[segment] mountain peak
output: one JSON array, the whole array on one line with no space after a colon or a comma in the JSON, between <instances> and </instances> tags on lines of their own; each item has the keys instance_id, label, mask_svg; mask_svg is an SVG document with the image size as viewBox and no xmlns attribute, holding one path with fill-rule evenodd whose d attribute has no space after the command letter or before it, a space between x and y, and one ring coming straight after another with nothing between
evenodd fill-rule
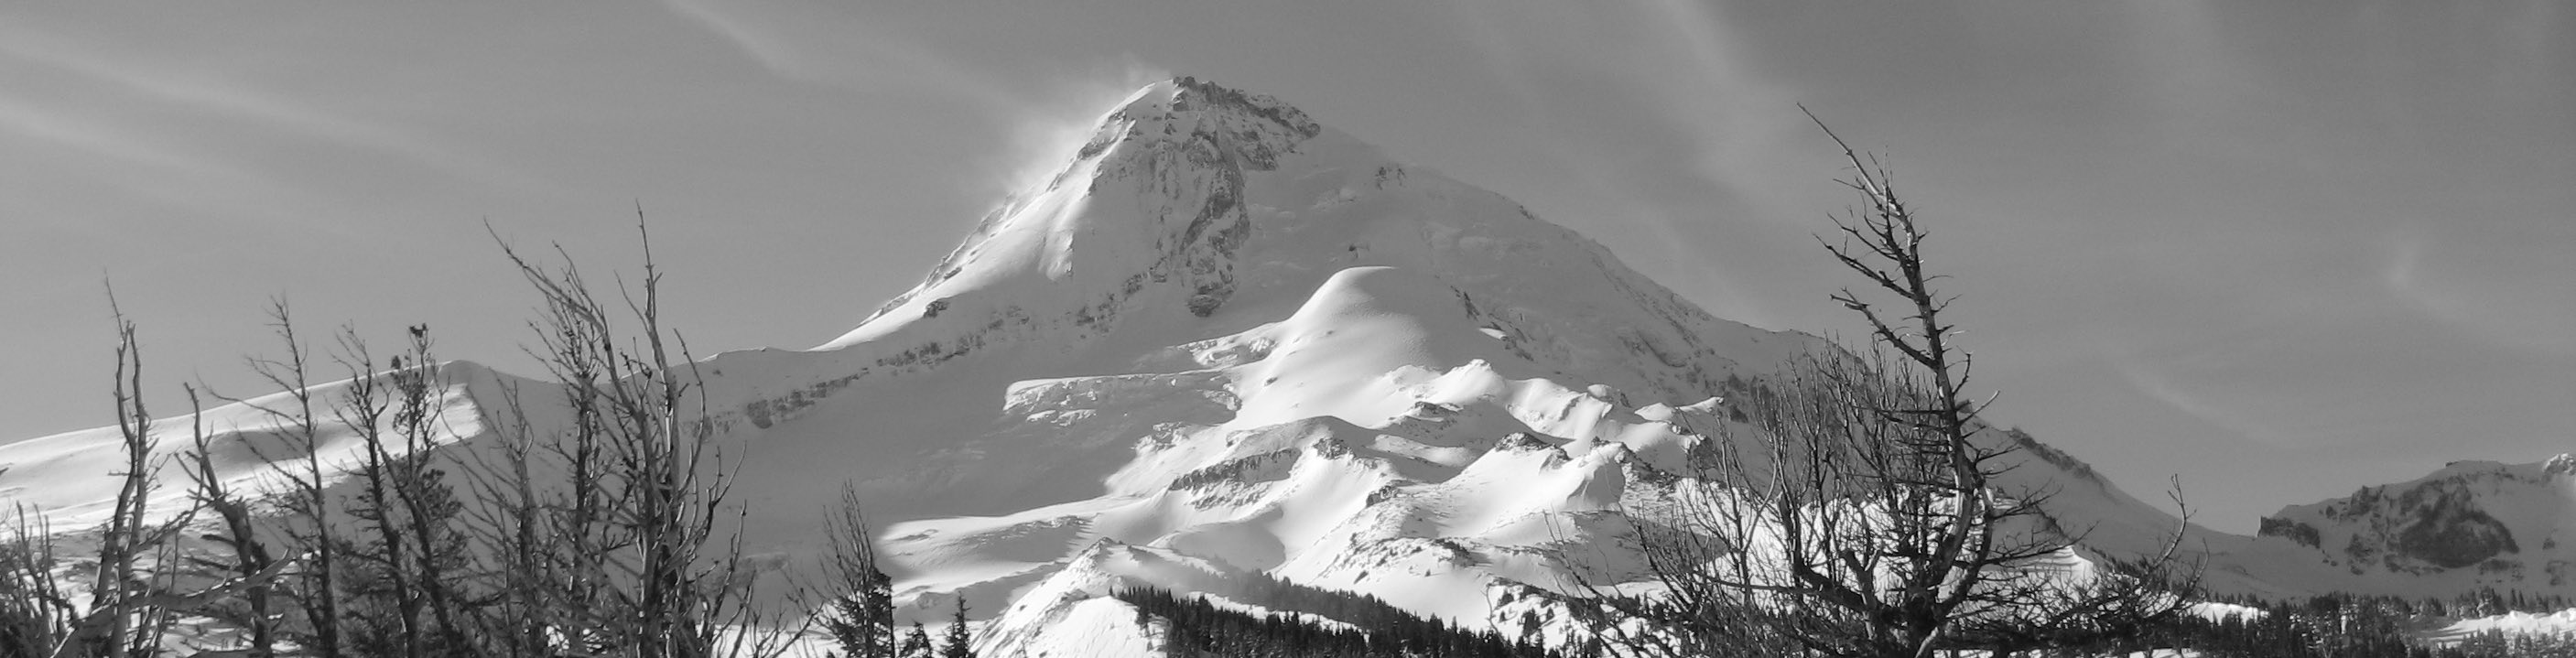
<instances>
[{"instance_id":1,"label":"mountain peak","mask_svg":"<svg viewBox=\"0 0 2576 658\"><path fill-rule=\"evenodd\" d=\"M1176 305L1205 318L1232 296L1234 255L1251 233L1251 218L1244 206L1248 172L1275 171L1283 159L1326 131L1302 112L1272 98L1183 77L1147 85L1105 115L1086 142L1043 187L1019 192L988 216L965 242L938 264L917 288L888 302L866 324L823 347L838 348L878 338L967 303L1040 321L1064 318L1089 330L1100 330L1140 300L1156 306Z\"/></svg>"},{"instance_id":2,"label":"mountain peak","mask_svg":"<svg viewBox=\"0 0 2576 658\"><path fill-rule=\"evenodd\" d=\"M1810 337L1764 331L1718 319L1625 266L1598 243L1539 218L1505 197L1402 162L1280 100L1187 76L1146 85L1106 112L1089 140L1045 184L1021 192L990 215L914 289L886 303L873 318L821 349L839 350L871 343L906 353L947 357L966 347L1021 343L1043 335L1050 348L1013 358L1078 359L1095 344L1169 345L1230 333L1295 312L1337 272L1354 267L1391 266L1438 289L1505 352L1527 361L1553 363L1615 388L1674 403L1703 399L1741 365L1757 370L1817 346ZM1608 332L1593 324L1595 318L1620 318Z\"/></svg>"},{"instance_id":3,"label":"mountain peak","mask_svg":"<svg viewBox=\"0 0 2576 658\"><path fill-rule=\"evenodd\" d=\"M1267 95L1253 94L1184 76L1147 85L1128 97L1116 110L1106 115L1077 157L1086 159L1101 154L1123 140L1140 138L1148 142L1183 142L1206 140L1217 151L1240 158L1244 166L1261 171L1276 168L1279 156L1294 149L1298 143L1317 136L1323 128L1296 108Z\"/></svg>"}]
</instances>

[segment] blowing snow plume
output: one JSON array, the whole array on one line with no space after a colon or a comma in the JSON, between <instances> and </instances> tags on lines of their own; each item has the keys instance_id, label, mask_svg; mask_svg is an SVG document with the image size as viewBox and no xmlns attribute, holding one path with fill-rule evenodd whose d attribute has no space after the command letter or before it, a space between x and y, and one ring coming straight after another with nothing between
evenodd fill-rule
<instances>
[{"instance_id":1,"label":"blowing snow plume","mask_svg":"<svg viewBox=\"0 0 2576 658\"><path fill-rule=\"evenodd\" d=\"M994 119L1006 125L1009 142L988 188L978 193L1008 195L1039 187L1066 165L1102 119L1102 109L1123 106L1124 100L1154 81L1169 78L1170 74L1158 67L1130 58L1044 82L1045 92L1030 101L996 109L1007 114Z\"/></svg>"}]
</instances>

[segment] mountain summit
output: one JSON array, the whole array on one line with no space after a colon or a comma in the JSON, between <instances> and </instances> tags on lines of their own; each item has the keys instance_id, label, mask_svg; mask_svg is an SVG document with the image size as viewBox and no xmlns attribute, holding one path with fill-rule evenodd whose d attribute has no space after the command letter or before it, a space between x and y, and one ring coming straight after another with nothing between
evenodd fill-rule
<instances>
[{"instance_id":1,"label":"mountain summit","mask_svg":"<svg viewBox=\"0 0 2576 658\"><path fill-rule=\"evenodd\" d=\"M990 655L1152 655L1133 609L1107 594L1144 583L1266 607L1270 579L1377 596L1398 606L1481 628L1536 619L1562 639L1576 570L1595 583L1637 577L1624 511L1672 504L1688 453L1731 423L1726 402L1797 355L1836 348L1813 336L1723 321L1627 267L1597 243L1540 219L1504 197L1395 160L1275 99L1183 77L1145 87L1105 114L1086 143L1051 178L1003 203L918 283L843 336L812 349L722 353L701 363L702 395L738 472L731 498L747 506L744 546L791 565L825 550L826 535L813 521L849 482L866 500L905 606L932 620L960 598L993 623L982 641ZM2094 475L2090 467L2019 432L1995 433L2028 447L2016 476L2056 484L2054 522L2091 531L2085 546L2117 554L2149 551L2176 520ZM111 428L0 446L0 493L56 511L90 510L113 491L66 474L106 472L84 460L114 449ZM2292 592L2344 587L2354 581L2294 541L2193 531L2214 553L2212 584L2231 591ZM455 433L441 451L478 451L523 408L543 427L548 385L452 363L442 409ZM225 473L253 487L276 460L334 457L269 450L229 452ZM237 405L208 413L239 421L220 447L257 441L255 416Z\"/></svg>"}]
</instances>

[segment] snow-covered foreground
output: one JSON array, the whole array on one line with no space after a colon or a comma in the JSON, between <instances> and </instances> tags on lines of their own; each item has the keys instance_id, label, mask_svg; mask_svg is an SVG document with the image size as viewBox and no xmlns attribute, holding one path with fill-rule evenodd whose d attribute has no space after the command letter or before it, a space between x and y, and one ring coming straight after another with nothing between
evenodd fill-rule
<instances>
[{"instance_id":1,"label":"snow-covered foreground","mask_svg":"<svg viewBox=\"0 0 2576 658\"><path fill-rule=\"evenodd\" d=\"M909 614L936 620L961 596L985 626L990 655L1151 656L1133 610L1105 595L1122 586L1151 584L1264 607L1239 585L1248 573L1379 597L1413 611L1486 627L1537 615L1555 639L1573 634L1560 602L1575 568L1597 583L1639 578L1620 509L1651 509L1684 487L1682 452L1729 422L1723 397L1824 341L1721 320L1626 267L1596 243L1537 218L1500 196L1397 161L1274 100L1185 79L1145 87L1102 118L1096 133L1052 179L1001 206L919 284L844 336L813 349L730 352L704 361L705 396L741 473L732 494L749 509L745 546L793 569L827 549L819 521L848 481L865 495ZM0 495L81 524L112 496L113 428L0 445ZM2089 527L2087 551L2151 552L2176 521L2036 441L2013 477L2060 487L2053 512L2067 527ZM2289 593L2410 586L2327 564L2299 542L2193 530L2186 545L2210 552L2210 585L2225 592ZM546 385L460 362L445 367L448 452L475 451L521 407L549 424ZM226 476L256 486L281 462L309 459L262 430L274 423L242 407L209 411ZM350 438L334 434L317 458L344 464Z\"/></svg>"},{"instance_id":2,"label":"snow-covered foreground","mask_svg":"<svg viewBox=\"0 0 2576 658\"><path fill-rule=\"evenodd\" d=\"M2576 608L2545 614L2510 612L2499 615L2459 619L2423 635L2423 639L2437 645L2454 644L2472 637L2489 633L2499 633L2509 636L2532 636L2563 637L2576 636Z\"/></svg>"}]
</instances>

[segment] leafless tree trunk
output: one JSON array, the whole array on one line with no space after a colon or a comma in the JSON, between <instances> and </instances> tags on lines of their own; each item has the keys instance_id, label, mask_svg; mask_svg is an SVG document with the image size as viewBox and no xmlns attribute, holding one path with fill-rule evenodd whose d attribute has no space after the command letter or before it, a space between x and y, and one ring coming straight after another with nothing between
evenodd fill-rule
<instances>
[{"instance_id":1,"label":"leafless tree trunk","mask_svg":"<svg viewBox=\"0 0 2576 658\"><path fill-rule=\"evenodd\" d=\"M492 613L477 617L480 633L497 642L495 654L515 658L551 655L555 644L548 634L561 626L549 577L558 561L550 552L566 547L547 521L550 510L537 482L537 462L544 458L516 386L504 383L502 393L506 419L500 429L500 442L489 451L472 455L466 478L480 504L469 510L468 536L476 544L476 554L496 561L498 594Z\"/></svg>"},{"instance_id":2,"label":"leafless tree trunk","mask_svg":"<svg viewBox=\"0 0 2576 658\"><path fill-rule=\"evenodd\" d=\"M726 501L731 475L712 443L715 427L698 392L699 377L683 339L661 324L659 277L648 243L641 292L620 296L640 335L625 335L572 268L543 272L503 247L548 305L539 327L548 368L563 381L568 424L536 430L512 389L507 420L484 408L483 426L500 430L491 452L452 463L438 460L447 437L448 368L431 358L426 327L412 327L407 352L379 363L354 329L342 329L334 358L349 375L318 418L305 350L282 300L270 312L286 355L250 364L284 395L235 401L267 415L274 426L246 431L238 446L191 415L191 451L181 460L196 507L153 521L154 470L162 463L140 389L143 381L134 328L120 313L114 390L123 455L118 494L103 529L86 602L72 600L54 576L59 566L41 516L22 509L16 539L0 547L0 648L33 655L138 658L162 652L161 637L182 616L202 616L241 630L244 647L225 654L267 657L288 651L321 656L613 656L651 658L778 655L802 628L770 626L737 531L742 513ZM227 478L224 449L251 450L285 485L282 491L249 493ZM176 536L198 511L212 512L204 550L185 554ZM472 497L459 497L441 467L461 463ZM260 455L260 438L273 438L302 455ZM274 494L282 513L269 518L254 507L260 494ZM177 587L183 578L222 581L186 592ZM345 431L350 458L324 442ZM302 614L276 615L281 598ZM189 388L192 410L203 412L196 387Z\"/></svg>"},{"instance_id":3,"label":"leafless tree trunk","mask_svg":"<svg viewBox=\"0 0 2576 658\"><path fill-rule=\"evenodd\" d=\"M142 398L140 353L134 324L122 315L117 311L118 339L113 395L121 447L126 460L111 516L101 533L89 609L94 616L105 613L105 642L91 653L112 658L123 658L130 650L127 634L135 613L131 600L139 596L137 577L138 554L148 549L142 526L153 482L155 444L151 433L151 418Z\"/></svg>"},{"instance_id":4,"label":"leafless tree trunk","mask_svg":"<svg viewBox=\"0 0 2576 658\"><path fill-rule=\"evenodd\" d=\"M154 604L154 596L168 591L170 574L162 567L172 562L167 543L188 522L188 513L157 524L151 520L149 505L160 463L150 415L142 394L142 360L134 324L116 308L118 342L112 390L124 470L114 474L120 482L110 517L100 532L96 566L92 571L90 602L70 638L55 654L119 658L156 651L171 619L168 608ZM109 295L112 308L116 307L112 290Z\"/></svg>"},{"instance_id":5,"label":"leafless tree trunk","mask_svg":"<svg viewBox=\"0 0 2576 658\"><path fill-rule=\"evenodd\" d=\"M221 616L231 602L265 598L285 563L257 558L254 544L233 543L247 538L248 517L233 496L218 486L210 497L205 490L192 490L192 500L228 501L216 507L223 530L209 536L217 542L254 555L243 563L260 563L260 568L226 569L215 574L216 582L187 591L179 587L191 564L230 564L190 554L178 539L205 505L195 505L155 521L150 504L162 458L142 393L142 361L134 325L117 309L118 341L113 389L123 470L108 475L118 477L119 489L108 519L98 532L98 547L87 570L90 579L87 605L74 605L56 576L57 561L51 531L39 515L21 506L11 542L0 546L0 589L23 600L0 607L8 616L0 621L0 645L26 655L49 655L57 658L147 656L161 654L168 631L184 616ZM211 472L203 456L208 441L201 422L192 422L192 435L199 454L192 476ZM198 399L191 388L192 409Z\"/></svg>"},{"instance_id":6,"label":"leafless tree trunk","mask_svg":"<svg viewBox=\"0 0 2576 658\"><path fill-rule=\"evenodd\" d=\"M225 551L221 558L193 558L190 562L244 582L237 611L228 610L218 613L222 619L248 632L248 657L263 658L274 655L277 637L272 609L274 591L265 574L274 574L282 565L259 534L249 502L227 486L217 471L212 455L214 449L203 421L203 409L196 387L186 389L190 398L192 451L187 455L188 474L192 482L191 496L201 510L213 512L220 526L206 537Z\"/></svg>"},{"instance_id":7,"label":"leafless tree trunk","mask_svg":"<svg viewBox=\"0 0 2576 658\"><path fill-rule=\"evenodd\" d=\"M486 461L473 472L476 490L503 494L486 502L481 514L500 522L485 524L481 543L488 546L546 546L549 557L521 562L517 579L547 584L546 617L581 652L642 658L707 658L719 655L773 655L782 648L774 636L740 632L763 622L737 534L724 533L731 474L711 444L715 429L697 389L700 378L683 338L661 324L660 274L646 235L641 289L622 293L623 313L612 312L569 264L556 271L540 268L503 242L502 249L544 301L546 311L537 327L547 368L563 385L570 426L546 437L522 435L497 463ZM535 485L525 479L543 464L564 469L561 484ZM622 315L636 323L632 335L622 335L615 318Z\"/></svg>"},{"instance_id":8,"label":"leafless tree trunk","mask_svg":"<svg viewBox=\"0 0 2576 658\"><path fill-rule=\"evenodd\" d=\"M296 560L293 583L285 588L301 614L304 627L283 633L312 653L324 656L343 656L341 602L337 575L342 569L339 539L335 538L334 513L309 374L306 347L299 338L289 305L282 299L273 299L268 312L271 328L283 345L284 354L273 358L247 358L250 368L271 386L283 392L286 406L270 406L254 400L218 397L226 402L245 405L267 416L290 441L301 459L286 459L254 452L286 482L287 490L280 493L279 538Z\"/></svg>"}]
</instances>

